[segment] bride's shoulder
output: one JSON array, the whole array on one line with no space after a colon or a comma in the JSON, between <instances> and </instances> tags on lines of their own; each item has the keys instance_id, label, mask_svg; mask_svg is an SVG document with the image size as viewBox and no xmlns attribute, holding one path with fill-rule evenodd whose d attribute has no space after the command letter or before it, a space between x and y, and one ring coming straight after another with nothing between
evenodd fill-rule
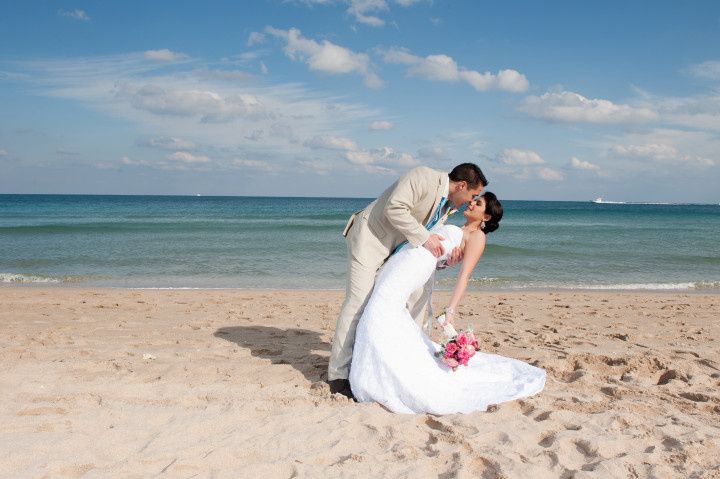
<instances>
[{"instance_id":1,"label":"bride's shoulder","mask_svg":"<svg viewBox=\"0 0 720 479\"><path fill-rule=\"evenodd\" d=\"M486 241L486 234L481 230L480 229L469 232L467 236L467 240L475 244L480 244L484 245Z\"/></svg>"}]
</instances>

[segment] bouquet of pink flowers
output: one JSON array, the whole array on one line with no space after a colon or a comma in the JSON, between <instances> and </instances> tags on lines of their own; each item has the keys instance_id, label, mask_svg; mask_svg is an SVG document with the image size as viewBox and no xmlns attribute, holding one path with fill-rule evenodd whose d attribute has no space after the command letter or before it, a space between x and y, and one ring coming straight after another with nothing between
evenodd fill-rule
<instances>
[{"instance_id":1,"label":"bouquet of pink flowers","mask_svg":"<svg viewBox=\"0 0 720 479\"><path fill-rule=\"evenodd\" d=\"M440 351L436 355L442 359L442 361L455 371L459 365L467 365L470 359L479 349L478 342L474 334L471 330L465 331L460 330L456 336L445 343Z\"/></svg>"}]
</instances>

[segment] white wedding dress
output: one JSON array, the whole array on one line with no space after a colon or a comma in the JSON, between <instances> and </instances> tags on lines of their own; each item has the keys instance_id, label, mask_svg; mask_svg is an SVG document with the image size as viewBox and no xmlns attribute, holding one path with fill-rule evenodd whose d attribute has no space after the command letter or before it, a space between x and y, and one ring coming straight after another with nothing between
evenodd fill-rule
<instances>
[{"instance_id":1,"label":"white wedding dress","mask_svg":"<svg viewBox=\"0 0 720 479\"><path fill-rule=\"evenodd\" d=\"M434 271L439 260L423 247L413 247L408 245L389 258L378 274L373 292L358 323L349 379L354 397L361 402L377 402L394 412L444 414L483 411L490 405L530 396L542 390L545 382L545 371L520 361L492 354L477 352L466 366L459 366L454 372L433 354L441 347L430 340L414 321L406 307L407 300L413 291L423 287ZM435 227L432 232L444 237L443 245L447 253L462 242L462 230L453 224Z\"/></svg>"}]
</instances>

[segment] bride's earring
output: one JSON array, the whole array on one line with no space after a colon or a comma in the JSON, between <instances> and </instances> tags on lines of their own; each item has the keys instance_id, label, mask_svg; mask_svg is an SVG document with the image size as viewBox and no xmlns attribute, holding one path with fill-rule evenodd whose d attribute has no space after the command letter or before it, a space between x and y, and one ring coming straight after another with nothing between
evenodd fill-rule
<instances>
[{"instance_id":1,"label":"bride's earring","mask_svg":"<svg viewBox=\"0 0 720 479\"><path fill-rule=\"evenodd\" d=\"M484 230L485 226L485 221L482 221L480 225L480 229L483 230Z\"/></svg>"}]
</instances>

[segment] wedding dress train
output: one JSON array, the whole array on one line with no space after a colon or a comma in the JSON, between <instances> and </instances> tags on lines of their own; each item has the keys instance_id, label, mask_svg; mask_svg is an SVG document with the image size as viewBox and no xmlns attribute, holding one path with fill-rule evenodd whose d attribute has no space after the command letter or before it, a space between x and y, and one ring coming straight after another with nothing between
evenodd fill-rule
<instances>
[{"instance_id":1,"label":"wedding dress train","mask_svg":"<svg viewBox=\"0 0 720 479\"><path fill-rule=\"evenodd\" d=\"M412 292L422 287L434 272L438 259L423 247L412 247L408 245L392 256L385 264L379 273L371 296L358 323L349 380L355 398L360 402L376 401L396 413L418 413L447 414L486 410L487 406L533 395L542 390L545 382L545 371L520 361L492 354L477 352L466 366L460 366L454 372L433 354L441 348L417 326L406 307L406 302ZM435 227L432 231L445 238L443 245L447 253L461 244L462 230L453 224Z\"/></svg>"}]
</instances>

